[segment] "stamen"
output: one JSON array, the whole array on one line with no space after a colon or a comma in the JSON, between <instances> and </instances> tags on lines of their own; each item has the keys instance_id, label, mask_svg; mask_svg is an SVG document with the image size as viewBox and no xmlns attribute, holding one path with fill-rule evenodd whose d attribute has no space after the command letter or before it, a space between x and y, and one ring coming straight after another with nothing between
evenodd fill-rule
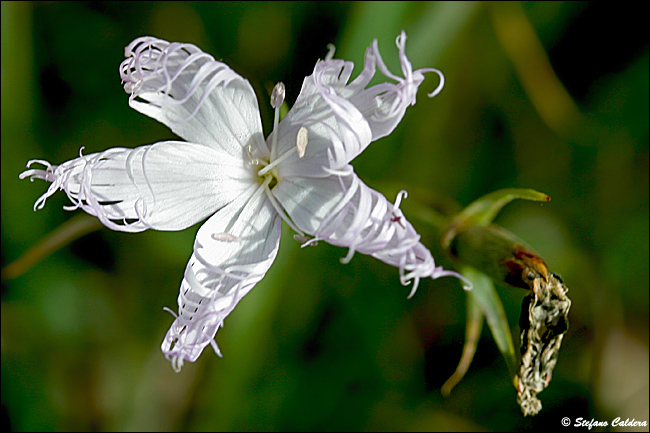
<instances>
[{"instance_id":1,"label":"stamen","mask_svg":"<svg viewBox=\"0 0 650 433\"><path fill-rule=\"evenodd\" d=\"M308 139L308 131L305 127L301 127L298 132L296 142L296 147L290 149L281 156L277 158L273 159L273 156L270 163L258 171L258 176L263 176L278 165L296 152L301 159L304 155L306 150Z\"/></svg>"},{"instance_id":2,"label":"stamen","mask_svg":"<svg viewBox=\"0 0 650 433\"><path fill-rule=\"evenodd\" d=\"M273 134L271 152L271 160L274 160L276 155L277 150L279 117L280 113L280 108L284 101L285 95L285 87L283 83L279 81L275 86L272 92L271 99L271 104L275 111L274 116Z\"/></svg>"},{"instance_id":3,"label":"stamen","mask_svg":"<svg viewBox=\"0 0 650 433\"><path fill-rule=\"evenodd\" d=\"M237 242L241 240L240 238L231 234L222 232L220 233L214 233L211 235L212 239L219 241L230 242Z\"/></svg>"},{"instance_id":4,"label":"stamen","mask_svg":"<svg viewBox=\"0 0 650 433\"><path fill-rule=\"evenodd\" d=\"M308 141L308 130L304 126L299 129L297 136L296 147L299 158L302 158L305 154L306 149Z\"/></svg>"},{"instance_id":5,"label":"stamen","mask_svg":"<svg viewBox=\"0 0 650 433\"><path fill-rule=\"evenodd\" d=\"M274 160L274 161L267 165L263 168L259 170L257 174L261 177L265 175L294 152L290 151L286 153L281 157ZM291 149L294 150L296 149Z\"/></svg>"},{"instance_id":6,"label":"stamen","mask_svg":"<svg viewBox=\"0 0 650 433\"><path fill-rule=\"evenodd\" d=\"M283 104L285 96L285 87L283 83L279 81L273 89L271 97L271 105L274 109L279 108Z\"/></svg>"}]
</instances>

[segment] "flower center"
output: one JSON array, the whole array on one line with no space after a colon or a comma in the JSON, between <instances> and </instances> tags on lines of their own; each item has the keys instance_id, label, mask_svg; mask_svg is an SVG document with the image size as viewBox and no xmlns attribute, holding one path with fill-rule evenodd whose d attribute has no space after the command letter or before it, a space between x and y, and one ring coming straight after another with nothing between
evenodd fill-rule
<instances>
[{"instance_id":1,"label":"flower center","mask_svg":"<svg viewBox=\"0 0 650 433\"><path fill-rule=\"evenodd\" d=\"M291 148L279 157L274 158L273 155L277 152L271 151L271 160L269 164L263 163L264 167L259 170L257 174L261 177L271 173L278 181L279 179L277 173L277 166L296 152L301 159L304 156L308 140L308 131L305 127L301 127L298 132L296 139L296 146ZM277 145L274 133L273 142L273 146Z\"/></svg>"},{"instance_id":2,"label":"flower center","mask_svg":"<svg viewBox=\"0 0 650 433\"><path fill-rule=\"evenodd\" d=\"M271 178L268 184L268 188L271 190L276 186L278 182L278 178L271 174L267 174L265 177L265 179L269 177Z\"/></svg>"},{"instance_id":3,"label":"flower center","mask_svg":"<svg viewBox=\"0 0 650 433\"><path fill-rule=\"evenodd\" d=\"M270 154L269 160L257 158L251 146L247 148L249 162L256 171L260 185L259 191L263 190L271 203L281 217L293 230L297 232L300 239L306 238L305 234L299 229L295 225L274 196L272 190L278 184L281 179L278 174L277 166L295 153L301 158L305 155L308 138L308 131L305 127L301 127L297 134L295 147L293 146L281 155L277 156L278 148L278 131L280 108L284 101L285 89L283 83L278 83L274 88L271 97L271 104L275 111Z\"/></svg>"},{"instance_id":4,"label":"flower center","mask_svg":"<svg viewBox=\"0 0 650 433\"><path fill-rule=\"evenodd\" d=\"M276 186L279 180L277 176L277 170L274 169L277 164L272 164L269 160L256 157L251 146L249 146L247 150L248 154L248 163L252 166L252 170L258 175L258 181L260 185L265 184L271 191Z\"/></svg>"},{"instance_id":5,"label":"flower center","mask_svg":"<svg viewBox=\"0 0 650 433\"><path fill-rule=\"evenodd\" d=\"M280 180L277 170L277 166L295 153L301 158L305 155L308 138L308 131L305 127L301 127L297 133L296 142L296 146L291 148L283 154L279 156L277 155L278 149L278 131L280 108L284 102L285 90L283 83L278 83L274 88L271 97L271 104L275 111L270 156L270 161L259 160L253 157L251 149L249 149L249 155L254 165L260 167L257 174L262 182L265 182L268 176L272 176L268 186L271 190Z\"/></svg>"}]
</instances>

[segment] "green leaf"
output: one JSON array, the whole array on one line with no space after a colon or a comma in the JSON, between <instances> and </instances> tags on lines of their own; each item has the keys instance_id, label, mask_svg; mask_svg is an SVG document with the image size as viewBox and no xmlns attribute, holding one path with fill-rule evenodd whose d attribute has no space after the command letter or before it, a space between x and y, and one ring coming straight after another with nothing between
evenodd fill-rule
<instances>
[{"instance_id":1,"label":"green leaf","mask_svg":"<svg viewBox=\"0 0 650 433\"><path fill-rule=\"evenodd\" d=\"M480 306L471 290L466 297L467 323L465 335L465 340L460 361L454 373L443 385L440 392L447 398L450 394L452 389L462 380L468 369L475 354L482 327L484 316Z\"/></svg>"},{"instance_id":2,"label":"green leaf","mask_svg":"<svg viewBox=\"0 0 650 433\"><path fill-rule=\"evenodd\" d=\"M514 377L518 370L518 364L516 359L512 336L509 327L505 311L491 279L484 274L464 265L461 269L462 274L470 280L473 284L473 289L467 292L479 306L486 319L499 350L506 361L510 377ZM472 325L468 322L468 326Z\"/></svg>"},{"instance_id":3,"label":"green leaf","mask_svg":"<svg viewBox=\"0 0 650 433\"><path fill-rule=\"evenodd\" d=\"M456 234L469 226L474 225L486 226L491 223L501 209L507 204L516 199L522 199L534 201L550 201L550 197L543 193L530 189L506 188L490 193L480 198L473 202L461 211L453 220L443 237L443 247L448 248L450 243Z\"/></svg>"}]
</instances>

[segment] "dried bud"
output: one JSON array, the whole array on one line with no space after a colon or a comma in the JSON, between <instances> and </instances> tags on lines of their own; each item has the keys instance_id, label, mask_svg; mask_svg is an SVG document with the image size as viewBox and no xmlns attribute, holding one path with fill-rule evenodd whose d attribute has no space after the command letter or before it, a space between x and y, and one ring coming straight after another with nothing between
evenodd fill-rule
<instances>
[{"instance_id":1,"label":"dried bud","mask_svg":"<svg viewBox=\"0 0 650 433\"><path fill-rule=\"evenodd\" d=\"M451 255L463 263L469 265L491 277L496 282L532 291L534 280L539 277L548 280L548 269L541 257L510 232L494 225L483 226L479 225L471 225L456 234L450 244L449 250Z\"/></svg>"},{"instance_id":2,"label":"dried bud","mask_svg":"<svg viewBox=\"0 0 650 433\"><path fill-rule=\"evenodd\" d=\"M550 273L548 280L539 277L534 280L533 289L529 295L524 298L519 324L521 331L521 361L520 370L516 378L517 398L524 415L536 415L541 409L541 403L536 395L549 385L563 337L568 328L568 313L572 303L566 295L568 290L558 275Z\"/></svg>"}]
</instances>

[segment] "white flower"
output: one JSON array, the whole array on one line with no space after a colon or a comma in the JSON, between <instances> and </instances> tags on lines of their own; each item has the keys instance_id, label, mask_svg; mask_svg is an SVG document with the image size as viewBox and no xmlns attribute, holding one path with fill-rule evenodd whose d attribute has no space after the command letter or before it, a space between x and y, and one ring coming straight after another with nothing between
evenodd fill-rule
<instances>
[{"instance_id":1,"label":"white flower","mask_svg":"<svg viewBox=\"0 0 650 433\"><path fill-rule=\"evenodd\" d=\"M306 245L321 241L349 248L346 263L357 250L398 267L402 284L413 282L412 296L421 278L458 274L436 267L432 256L398 207L405 192L401 192L393 205L381 194L363 184L349 163L373 141L390 134L401 120L407 107L416 103L416 91L424 79L423 72L436 72L441 83L430 96L437 94L444 84L443 75L435 69L413 70L405 54L405 32L396 38L403 78L390 73L381 58L375 40L366 52L364 69L358 77L348 84L354 63L333 59L333 48L304 81L300 95L286 117L279 123L279 109L285 94L281 83L274 90L271 102L276 111L273 133L264 141L257 99L248 81L192 44L172 43L150 37L135 39L125 50L126 59L119 69L132 108L160 121L186 141L167 141L133 149L117 148L77 158L54 167L45 161L29 161L44 164L46 169L29 169L19 176L51 181L48 191L36 201L35 208L43 208L46 198L62 188L75 206L95 216L110 229L131 232L150 229L179 231L210 217L200 229L180 289L178 313L162 344L162 350L177 371L185 361L195 361L208 343L220 354L214 338L224 319L265 274L276 257L283 219L297 234L296 238ZM387 82L367 87L377 68L396 83Z\"/></svg>"}]
</instances>

